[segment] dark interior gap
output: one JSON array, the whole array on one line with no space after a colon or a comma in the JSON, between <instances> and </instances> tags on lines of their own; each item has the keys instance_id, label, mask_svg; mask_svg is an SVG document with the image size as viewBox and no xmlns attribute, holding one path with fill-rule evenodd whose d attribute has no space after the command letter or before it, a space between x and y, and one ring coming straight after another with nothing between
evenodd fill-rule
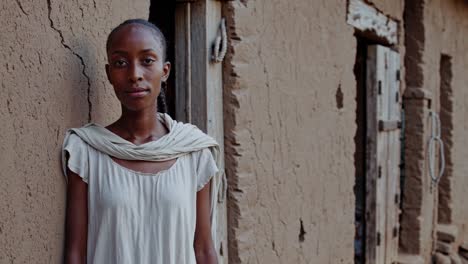
<instances>
[{"instance_id":1,"label":"dark interior gap","mask_svg":"<svg viewBox=\"0 0 468 264\"><path fill-rule=\"evenodd\" d=\"M365 245L366 237L366 225L365 221L366 197L366 148L367 124L366 77L366 66L368 42L364 38L357 37L357 47L356 58L354 68L354 72L357 86L356 97L356 118L357 130L354 138L355 146L354 160L355 166L355 182L354 191L356 200L355 207L355 235L354 246L355 250L354 259L356 264L361 264L365 263L365 255L366 249Z\"/></svg>"},{"instance_id":2,"label":"dark interior gap","mask_svg":"<svg viewBox=\"0 0 468 264\"><path fill-rule=\"evenodd\" d=\"M148 20L154 24L159 27L165 36L167 41L167 59L171 64L171 73L169 78L167 82L166 93L166 99L168 108L168 112L171 117L175 117L175 98L176 94L175 83L175 79L177 74L177 70L175 66L175 59L174 61L175 53L175 13L176 1L155 0L151 0L150 8L150 12Z\"/></svg>"}]
</instances>

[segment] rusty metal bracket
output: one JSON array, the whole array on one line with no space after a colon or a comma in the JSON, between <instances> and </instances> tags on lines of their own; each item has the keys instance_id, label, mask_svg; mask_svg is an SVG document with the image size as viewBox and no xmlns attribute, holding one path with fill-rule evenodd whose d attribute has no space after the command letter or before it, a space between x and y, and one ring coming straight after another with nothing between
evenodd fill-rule
<instances>
[{"instance_id":1,"label":"rusty metal bracket","mask_svg":"<svg viewBox=\"0 0 468 264\"><path fill-rule=\"evenodd\" d=\"M395 121L397 120L389 121L379 120L378 127L379 125L379 131L384 132L392 131L393 130L400 129L402 125L401 122L402 121Z\"/></svg>"}]
</instances>

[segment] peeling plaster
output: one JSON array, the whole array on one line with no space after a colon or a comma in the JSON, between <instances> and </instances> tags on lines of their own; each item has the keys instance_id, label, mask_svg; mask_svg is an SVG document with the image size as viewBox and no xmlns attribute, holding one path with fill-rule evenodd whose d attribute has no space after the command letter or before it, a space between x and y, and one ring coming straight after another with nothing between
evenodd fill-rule
<instances>
[{"instance_id":1,"label":"peeling plaster","mask_svg":"<svg viewBox=\"0 0 468 264\"><path fill-rule=\"evenodd\" d=\"M386 40L389 44L397 44L398 40L398 23L394 20L380 12L379 10L361 0L350 0L348 8L347 23L353 26L357 29L363 32L367 32L376 35L376 37Z\"/></svg>"}]
</instances>

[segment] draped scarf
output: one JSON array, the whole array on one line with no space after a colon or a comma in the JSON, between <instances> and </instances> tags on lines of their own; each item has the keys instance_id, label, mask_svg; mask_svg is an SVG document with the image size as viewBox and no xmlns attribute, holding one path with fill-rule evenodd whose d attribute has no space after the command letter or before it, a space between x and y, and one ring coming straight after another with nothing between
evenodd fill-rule
<instances>
[{"instance_id":1,"label":"draped scarf","mask_svg":"<svg viewBox=\"0 0 468 264\"><path fill-rule=\"evenodd\" d=\"M157 140L148 142L140 145L136 145L118 136L104 127L97 124L91 123L79 128L73 128L68 130L65 136L63 147L67 144L70 135L75 134L92 147L112 157L127 160L156 161L165 161L175 159L189 153L201 150L206 148L210 149L219 171L211 180L211 191L210 195L211 213L211 228L212 238L217 246L216 227L216 211L218 196L220 190L223 171L220 161L219 146L217 142L211 137L204 133L194 125L175 121L168 114L158 114L158 119L164 123L170 132ZM62 148L62 168L65 175L67 166L66 161L66 151Z\"/></svg>"}]
</instances>

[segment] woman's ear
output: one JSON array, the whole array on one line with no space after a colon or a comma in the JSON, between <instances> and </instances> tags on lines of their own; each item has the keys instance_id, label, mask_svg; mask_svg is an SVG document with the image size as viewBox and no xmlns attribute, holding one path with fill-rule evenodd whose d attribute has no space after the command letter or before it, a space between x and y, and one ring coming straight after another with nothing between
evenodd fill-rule
<instances>
[{"instance_id":1,"label":"woman's ear","mask_svg":"<svg viewBox=\"0 0 468 264\"><path fill-rule=\"evenodd\" d=\"M171 63L169 62L165 62L163 66L163 74L162 79L163 81L167 81L168 77L169 78L171 67Z\"/></svg>"},{"instance_id":2,"label":"woman's ear","mask_svg":"<svg viewBox=\"0 0 468 264\"><path fill-rule=\"evenodd\" d=\"M110 76L110 66L111 65L107 64L105 65L105 69L108 81L112 84L112 82Z\"/></svg>"}]
</instances>

